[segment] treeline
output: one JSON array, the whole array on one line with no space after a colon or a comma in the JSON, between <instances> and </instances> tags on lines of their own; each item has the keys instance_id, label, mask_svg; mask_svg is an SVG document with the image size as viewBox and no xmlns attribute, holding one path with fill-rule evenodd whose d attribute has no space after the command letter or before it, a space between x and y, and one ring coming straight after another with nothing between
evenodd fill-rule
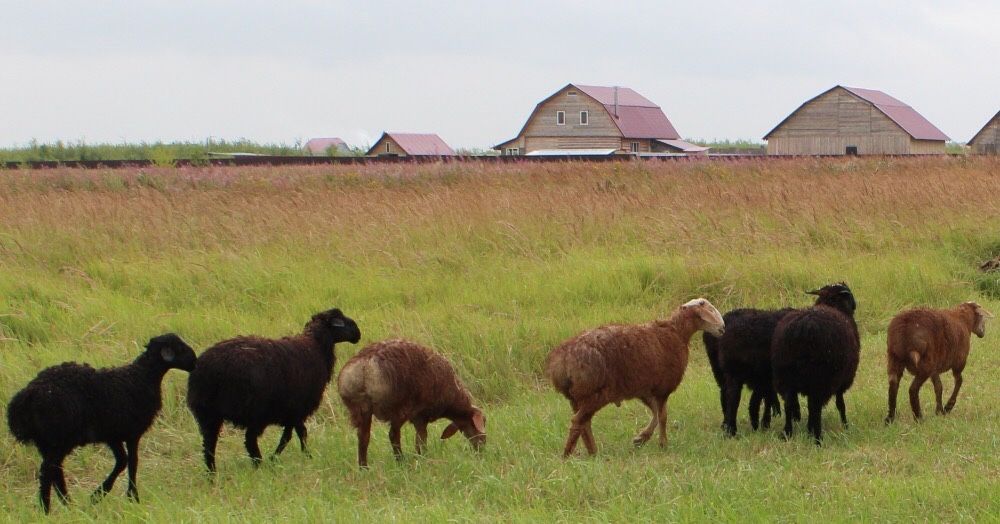
<instances>
[{"instance_id":1,"label":"treeline","mask_svg":"<svg viewBox=\"0 0 1000 524\"><path fill-rule=\"evenodd\" d=\"M0 162L52 161L105 160L140 160L151 161L158 164L170 164L179 159L202 160L218 154L224 155L237 153L284 156L302 156L308 154L298 141L292 145L259 143L242 139L233 141L209 139L202 142L151 142L108 144L89 144L82 141L76 142L68 142L40 143L34 140L24 147L0 148ZM341 154L358 154L357 149L350 152Z\"/></svg>"}]
</instances>

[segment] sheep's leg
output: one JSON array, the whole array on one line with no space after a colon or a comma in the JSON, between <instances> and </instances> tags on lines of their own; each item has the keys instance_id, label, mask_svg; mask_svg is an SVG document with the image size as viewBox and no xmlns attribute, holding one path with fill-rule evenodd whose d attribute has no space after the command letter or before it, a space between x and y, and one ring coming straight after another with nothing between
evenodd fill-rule
<instances>
[{"instance_id":1,"label":"sheep's leg","mask_svg":"<svg viewBox=\"0 0 1000 524\"><path fill-rule=\"evenodd\" d=\"M952 371L954 379L954 386L953 391L945 407L945 413L950 413L953 409L956 403L959 392L963 382L962 373L962 369L955 369Z\"/></svg>"},{"instance_id":2,"label":"sheep's leg","mask_svg":"<svg viewBox=\"0 0 1000 524\"><path fill-rule=\"evenodd\" d=\"M604 405L594 401L592 402L582 402L577 404L579 408L571 419L571 425L564 449L563 457L566 458L572 454L578 441L585 430L594 414Z\"/></svg>"},{"instance_id":3,"label":"sheep's leg","mask_svg":"<svg viewBox=\"0 0 1000 524\"><path fill-rule=\"evenodd\" d=\"M50 504L51 490L53 482L52 473L52 467L47 458L43 460L39 470L39 482L40 484L39 497L43 510L47 514L50 510Z\"/></svg>"},{"instance_id":4,"label":"sheep's leg","mask_svg":"<svg viewBox=\"0 0 1000 524\"><path fill-rule=\"evenodd\" d=\"M808 417L808 428L812 434L816 445L822 445L822 408L823 404L818 397L810 396L807 397Z\"/></svg>"},{"instance_id":5,"label":"sheep's leg","mask_svg":"<svg viewBox=\"0 0 1000 524\"><path fill-rule=\"evenodd\" d=\"M936 409L936 414L940 415L944 415L945 411L943 407L942 399L943 391L943 386L942 382L940 378L940 374L936 374L931 377L935 393Z\"/></svg>"},{"instance_id":6,"label":"sheep's leg","mask_svg":"<svg viewBox=\"0 0 1000 524\"><path fill-rule=\"evenodd\" d=\"M651 437L656 428L658 419L658 409L656 399L652 397L640 398L640 401L651 411L651 420L633 439L633 444L638 447L644 445Z\"/></svg>"},{"instance_id":7,"label":"sheep's leg","mask_svg":"<svg viewBox=\"0 0 1000 524\"><path fill-rule=\"evenodd\" d=\"M666 447L667 443L666 427L667 413L667 397L658 402L659 441L660 447Z\"/></svg>"},{"instance_id":8,"label":"sheep's leg","mask_svg":"<svg viewBox=\"0 0 1000 524\"><path fill-rule=\"evenodd\" d=\"M358 456L359 468L368 469L368 451L372 418L371 413L365 413L358 417L356 422L358 441Z\"/></svg>"},{"instance_id":9,"label":"sheep's leg","mask_svg":"<svg viewBox=\"0 0 1000 524\"><path fill-rule=\"evenodd\" d=\"M138 452L139 438L126 441L126 446L128 466L128 481L127 496L136 502L140 502L136 483L136 477L138 465Z\"/></svg>"},{"instance_id":10,"label":"sheep's leg","mask_svg":"<svg viewBox=\"0 0 1000 524\"><path fill-rule=\"evenodd\" d=\"M891 362L888 377L888 413L885 419L886 424L893 422L896 412L898 390L902 376L903 366L895 366Z\"/></svg>"},{"instance_id":11,"label":"sheep's leg","mask_svg":"<svg viewBox=\"0 0 1000 524\"><path fill-rule=\"evenodd\" d=\"M307 449L308 432L304 422L301 422L294 427L296 435L300 443L300 449L306 456L311 458L311 454Z\"/></svg>"},{"instance_id":12,"label":"sheep's leg","mask_svg":"<svg viewBox=\"0 0 1000 524\"><path fill-rule=\"evenodd\" d=\"M43 454L43 459L40 469L40 499L44 512L48 513L50 509L51 491L54 486L57 495L63 503L67 503L69 499L68 491L65 482L62 463L67 453L57 452L48 452Z\"/></svg>"},{"instance_id":13,"label":"sheep's leg","mask_svg":"<svg viewBox=\"0 0 1000 524\"><path fill-rule=\"evenodd\" d=\"M767 394L765 405L765 407L770 409L772 416L780 416L782 412L781 409L781 404L778 397L777 393L770 389ZM769 426L763 426L766 428Z\"/></svg>"},{"instance_id":14,"label":"sheep's leg","mask_svg":"<svg viewBox=\"0 0 1000 524\"><path fill-rule=\"evenodd\" d=\"M917 375L914 378L909 389L909 396L911 408L914 415L915 419L920 420L922 417L921 409L919 399L919 391L924 382L929 378L926 376Z\"/></svg>"},{"instance_id":15,"label":"sheep's leg","mask_svg":"<svg viewBox=\"0 0 1000 524\"><path fill-rule=\"evenodd\" d=\"M222 424L222 419L198 418L199 428L203 438L203 455L206 466L210 473L216 472L215 453L218 439Z\"/></svg>"},{"instance_id":16,"label":"sheep's leg","mask_svg":"<svg viewBox=\"0 0 1000 524\"><path fill-rule=\"evenodd\" d=\"M791 438L793 431L793 422L795 410L791 407L798 404L797 403L796 393L787 393L782 396L785 403L785 425L783 431L783 436L786 440Z\"/></svg>"},{"instance_id":17,"label":"sheep's leg","mask_svg":"<svg viewBox=\"0 0 1000 524\"><path fill-rule=\"evenodd\" d=\"M836 395L836 406L838 410L842 424L846 429L848 426L848 421L846 413L846 406L844 396L844 392L838 392Z\"/></svg>"},{"instance_id":18,"label":"sheep's leg","mask_svg":"<svg viewBox=\"0 0 1000 524\"><path fill-rule=\"evenodd\" d=\"M258 443L258 439L263 432L263 428L257 427L248 427L245 433L245 448L252 461L254 468L258 467L262 459L262 455Z\"/></svg>"},{"instance_id":19,"label":"sheep's leg","mask_svg":"<svg viewBox=\"0 0 1000 524\"><path fill-rule=\"evenodd\" d=\"M726 417L725 419L727 402L726 401L726 391L724 383L719 384L720 394L720 398L721 410L723 414L723 420L720 427L724 432L726 429Z\"/></svg>"},{"instance_id":20,"label":"sheep's leg","mask_svg":"<svg viewBox=\"0 0 1000 524\"><path fill-rule=\"evenodd\" d=\"M587 450L590 455L596 455L596 443L593 435L592 428L592 418L587 420L585 425L583 429L582 436L585 446Z\"/></svg>"},{"instance_id":21,"label":"sheep's leg","mask_svg":"<svg viewBox=\"0 0 1000 524\"><path fill-rule=\"evenodd\" d=\"M413 421L416 434L415 439L415 447L417 454L422 455L426 451L427 433L427 421Z\"/></svg>"},{"instance_id":22,"label":"sheep's leg","mask_svg":"<svg viewBox=\"0 0 1000 524\"><path fill-rule=\"evenodd\" d=\"M92 501L96 502L112 489L115 482L118 477L127 467L127 456L123 442L108 443L108 445L114 455L115 461L114 467L104 482L96 489L92 495Z\"/></svg>"},{"instance_id":23,"label":"sheep's leg","mask_svg":"<svg viewBox=\"0 0 1000 524\"><path fill-rule=\"evenodd\" d=\"M736 432L736 421L738 409L741 400L742 384L731 380L726 380L726 390L727 404L725 412L725 416L724 429L727 435L731 436L735 436Z\"/></svg>"},{"instance_id":24,"label":"sheep's leg","mask_svg":"<svg viewBox=\"0 0 1000 524\"><path fill-rule=\"evenodd\" d=\"M760 409L764 396L759 391L752 390L748 408L750 422L752 430L757 431L759 427L760 419ZM769 407L765 405L765 410L764 417L768 425L770 421Z\"/></svg>"},{"instance_id":25,"label":"sheep's leg","mask_svg":"<svg viewBox=\"0 0 1000 524\"><path fill-rule=\"evenodd\" d=\"M389 438L396 460L400 462L403 458L403 455L401 443L401 428L404 422L396 421L390 422Z\"/></svg>"},{"instance_id":26,"label":"sheep's leg","mask_svg":"<svg viewBox=\"0 0 1000 524\"><path fill-rule=\"evenodd\" d=\"M284 428L277 447L274 452L271 458L274 459L283 452L287 445L290 441L292 436L293 426L285 426Z\"/></svg>"}]
</instances>

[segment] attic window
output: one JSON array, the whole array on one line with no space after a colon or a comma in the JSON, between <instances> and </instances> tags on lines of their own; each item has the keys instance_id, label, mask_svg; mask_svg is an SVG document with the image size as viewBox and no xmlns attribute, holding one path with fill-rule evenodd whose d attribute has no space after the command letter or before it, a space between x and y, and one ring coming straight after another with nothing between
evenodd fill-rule
<instances>
[{"instance_id":1,"label":"attic window","mask_svg":"<svg viewBox=\"0 0 1000 524\"><path fill-rule=\"evenodd\" d=\"M565 125L565 111L557 111L556 114L556 124L559 125Z\"/></svg>"},{"instance_id":2,"label":"attic window","mask_svg":"<svg viewBox=\"0 0 1000 524\"><path fill-rule=\"evenodd\" d=\"M391 143L388 141L386 141L385 144L385 153L387 154L391 153Z\"/></svg>"},{"instance_id":3,"label":"attic window","mask_svg":"<svg viewBox=\"0 0 1000 524\"><path fill-rule=\"evenodd\" d=\"M575 91L569 91L567 94L567 96L577 96L577 92Z\"/></svg>"}]
</instances>

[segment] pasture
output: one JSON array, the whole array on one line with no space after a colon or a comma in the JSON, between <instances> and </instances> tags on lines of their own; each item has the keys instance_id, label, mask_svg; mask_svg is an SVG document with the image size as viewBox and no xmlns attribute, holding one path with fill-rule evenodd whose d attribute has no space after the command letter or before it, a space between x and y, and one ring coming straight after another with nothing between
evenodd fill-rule
<instances>
[{"instance_id":1,"label":"pasture","mask_svg":"<svg viewBox=\"0 0 1000 524\"><path fill-rule=\"evenodd\" d=\"M164 409L140 445L139 505L126 500L124 477L99 505L87 499L114 462L104 447L81 448L65 462L72 504L53 504L52 521L398 520L403 521L631 521L990 520L1000 513L1000 324L988 325L985 339L974 338L960 398L952 415L934 416L930 384L921 391L926 420L915 423L902 393L898 421L886 427L885 328L895 312L913 305L949 306L971 299L1000 314L1000 273L981 274L978 263L1000 253L1000 160L984 158L844 159L672 163L433 164L267 168L163 168L105 171L0 171L0 407L42 368L70 359L103 366L130 362L150 337L174 330L198 351L237 334L297 334L312 313L335 306L359 322L362 343L337 345L337 368L366 343L398 335L432 346L449 357L487 415L488 443L479 455L462 439L436 440L446 422L433 424L428 455L414 456L412 426L404 429L405 462L394 462L383 423L373 426L369 471L356 469L356 438L333 386L309 424L311 459L291 445L279 459L254 470L243 449L242 433L226 427L220 439L216 482L203 473L198 430L184 403L187 374L172 370L164 382ZM630 439L649 417L637 400L606 408L594 417L597 457L559 458L570 419L569 405L541 376L545 354L557 343L590 326L663 317L688 299L705 296L723 312L736 307L806 306L812 301L802 292L839 279L848 281L856 296L863 354L856 381L846 396L851 427L843 429L831 404L824 412L825 445L816 448L800 423L790 443L780 439L780 422L767 431L750 433L744 395L737 439L723 438L718 397L699 334L692 339L690 366L668 409L669 446L634 448ZM36 450L16 444L4 422L0 435L0 501L8 521L38 520ZM272 426L260 442L267 455L280 431Z\"/></svg>"}]
</instances>

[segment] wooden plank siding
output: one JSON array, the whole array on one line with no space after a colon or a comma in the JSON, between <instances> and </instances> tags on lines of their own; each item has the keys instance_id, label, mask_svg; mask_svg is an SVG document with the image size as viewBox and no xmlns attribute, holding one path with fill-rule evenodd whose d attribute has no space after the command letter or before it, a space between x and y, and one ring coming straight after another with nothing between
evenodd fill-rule
<instances>
[{"instance_id":1,"label":"wooden plank siding","mask_svg":"<svg viewBox=\"0 0 1000 524\"><path fill-rule=\"evenodd\" d=\"M542 103L527 125L524 132L524 137L620 137L621 133L602 104L574 88L570 87L562 90L555 96ZM556 111L565 111L565 125L556 125ZM585 125L580 125L580 111L589 111L589 123ZM576 95L569 95L573 91Z\"/></svg>"},{"instance_id":2,"label":"wooden plank siding","mask_svg":"<svg viewBox=\"0 0 1000 524\"><path fill-rule=\"evenodd\" d=\"M401 148L397 142L387 135L384 135L370 150L374 153L369 156L396 156L403 157L407 156L406 152ZM387 142L389 145L389 153L387 153L385 147Z\"/></svg>"},{"instance_id":3,"label":"wooden plank siding","mask_svg":"<svg viewBox=\"0 0 1000 524\"><path fill-rule=\"evenodd\" d=\"M914 140L910 135L872 104L841 88L837 88L807 103L792 115L768 136L767 153L774 155L844 155L849 147L857 147L857 154L944 154L944 141Z\"/></svg>"},{"instance_id":4,"label":"wooden plank siding","mask_svg":"<svg viewBox=\"0 0 1000 524\"><path fill-rule=\"evenodd\" d=\"M990 154L995 155L1000 154L1000 112L971 140L972 152L976 154Z\"/></svg>"}]
</instances>

